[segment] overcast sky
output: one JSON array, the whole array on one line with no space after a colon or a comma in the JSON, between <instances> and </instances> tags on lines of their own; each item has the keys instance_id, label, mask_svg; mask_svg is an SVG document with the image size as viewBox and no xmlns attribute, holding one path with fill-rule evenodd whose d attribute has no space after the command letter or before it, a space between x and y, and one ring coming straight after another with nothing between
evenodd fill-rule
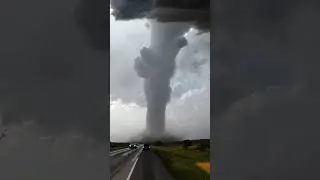
<instances>
[{"instance_id":1,"label":"overcast sky","mask_svg":"<svg viewBox=\"0 0 320 180\"><path fill-rule=\"evenodd\" d=\"M116 21L110 16L110 92L111 99L110 114L110 137L112 141L125 141L142 133L145 127L146 120L146 111L142 80L136 73L133 68L134 58L138 56L141 48L149 45L150 33L146 25L147 20ZM166 123L168 134L186 138L209 138L210 136L210 42L210 33L198 35L196 30L192 30L186 35L189 45L182 49L176 58L177 68L171 84L173 90L172 97L167 109L167 119Z\"/></svg>"}]
</instances>

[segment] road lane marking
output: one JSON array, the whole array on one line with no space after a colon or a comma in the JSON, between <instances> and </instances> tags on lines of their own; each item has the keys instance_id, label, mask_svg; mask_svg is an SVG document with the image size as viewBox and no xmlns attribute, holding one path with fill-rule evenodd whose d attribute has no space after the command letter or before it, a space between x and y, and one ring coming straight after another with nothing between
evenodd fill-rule
<instances>
[{"instance_id":1,"label":"road lane marking","mask_svg":"<svg viewBox=\"0 0 320 180\"><path fill-rule=\"evenodd\" d=\"M139 158L137 156L137 159L136 157L133 165L130 171L126 180L130 180L132 174L137 162Z\"/></svg>"},{"instance_id":2,"label":"road lane marking","mask_svg":"<svg viewBox=\"0 0 320 180\"><path fill-rule=\"evenodd\" d=\"M130 151L123 153L122 156L127 156L133 153L133 151Z\"/></svg>"},{"instance_id":3,"label":"road lane marking","mask_svg":"<svg viewBox=\"0 0 320 180\"><path fill-rule=\"evenodd\" d=\"M125 148L123 149L122 149L110 152L110 156L114 156L124 152L130 151L130 149L129 148Z\"/></svg>"},{"instance_id":4,"label":"road lane marking","mask_svg":"<svg viewBox=\"0 0 320 180\"><path fill-rule=\"evenodd\" d=\"M142 149L140 149L139 152L137 152L136 156L131 160L132 162L136 160L134 159L137 159L140 155L142 151Z\"/></svg>"},{"instance_id":5,"label":"road lane marking","mask_svg":"<svg viewBox=\"0 0 320 180\"><path fill-rule=\"evenodd\" d=\"M110 153L114 153L119 152L130 149L128 148L121 148L123 149L113 150L115 151L110 151Z\"/></svg>"},{"instance_id":6,"label":"road lane marking","mask_svg":"<svg viewBox=\"0 0 320 180\"><path fill-rule=\"evenodd\" d=\"M130 179L135 168L136 164L143 149L140 149L136 155L131 161L134 162L134 163L130 171L126 180L130 180Z\"/></svg>"},{"instance_id":7,"label":"road lane marking","mask_svg":"<svg viewBox=\"0 0 320 180\"><path fill-rule=\"evenodd\" d=\"M127 156L137 151L137 149L135 149L130 151L129 151L122 154L122 156ZM135 158L137 157L136 155Z\"/></svg>"}]
</instances>

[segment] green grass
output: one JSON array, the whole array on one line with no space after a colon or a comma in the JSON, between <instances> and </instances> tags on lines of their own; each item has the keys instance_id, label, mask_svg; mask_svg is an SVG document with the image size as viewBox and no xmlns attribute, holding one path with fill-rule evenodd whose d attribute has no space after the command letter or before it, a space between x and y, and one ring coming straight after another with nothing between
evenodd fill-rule
<instances>
[{"instance_id":1,"label":"green grass","mask_svg":"<svg viewBox=\"0 0 320 180\"><path fill-rule=\"evenodd\" d=\"M208 180L210 179L210 175L208 174L203 170L196 166L197 161L198 162L209 162L210 160L210 152L208 151L204 151L204 152L196 150L184 149L180 146L172 146L168 147L162 146L157 146L159 147L154 147L153 150L163 161L169 172L173 175L176 180Z\"/></svg>"}]
</instances>

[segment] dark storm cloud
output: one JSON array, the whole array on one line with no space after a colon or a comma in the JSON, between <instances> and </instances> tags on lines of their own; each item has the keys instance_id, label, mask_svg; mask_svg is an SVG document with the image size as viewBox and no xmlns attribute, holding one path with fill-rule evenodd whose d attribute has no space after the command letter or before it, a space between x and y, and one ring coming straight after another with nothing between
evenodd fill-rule
<instances>
[{"instance_id":1,"label":"dark storm cloud","mask_svg":"<svg viewBox=\"0 0 320 180\"><path fill-rule=\"evenodd\" d=\"M143 1L121 0L111 0L111 6L114 11L113 14L116 19L123 20L129 20L148 17L149 18L154 18L162 22L194 22L194 25L200 29L207 31L210 29L209 17L210 17L210 0L200 1L188 1L188 2L176 0L177 1L157 1L147 0Z\"/></svg>"},{"instance_id":2,"label":"dark storm cloud","mask_svg":"<svg viewBox=\"0 0 320 180\"><path fill-rule=\"evenodd\" d=\"M35 120L46 129L55 132L64 130L73 127L78 127L89 133L108 136L103 132L109 123L104 115L108 108L108 82L109 72L107 68L109 63L108 54L101 51L97 51L92 48L92 42L100 49L108 49L106 45L108 34L103 32L108 22L104 21L104 11L109 9L109 5L103 1L85 1L71 0L67 1L59 0L34 0L28 1L16 0L7 4L5 10L0 12L0 21L1 25L0 34L0 96L1 100L0 104L5 123L27 119Z\"/></svg>"},{"instance_id":3,"label":"dark storm cloud","mask_svg":"<svg viewBox=\"0 0 320 180\"><path fill-rule=\"evenodd\" d=\"M297 77L295 76L297 64L289 61L290 57L286 56L289 52L287 47L290 43L290 35L288 31L290 21L289 20L294 10L300 4L295 1L249 1L230 2L226 1L221 1L216 14L216 27L213 39L212 48L214 52L212 55L212 64L213 68L221 68L224 70L223 74L215 75L211 86L216 88L217 92L211 96L213 99L218 98L214 107L219 106L218 115L227 109L220 106L220 102L227 107L237 100L245 97L255 91L265 91L268 87L277 86L289 86L293 84ZM236 86L230 82L237 82ZM229 91L233 96L227 95Z\"/></svg>"},{"instance_id":4,"label":"dark storm cloud","mask_svg":"<svg viewBox=\"0 0 320 180\"><path fill-rule=\"evenodd\" d=\"M108 1L100 0L91 0L93 1L85 0L80 0L75 9L75 12L76 20L79 26L84 29L87 34L87 37L93 47L98 48L96 49L102 50L109 51L109 34L107 33L109 30L109 20L110 6Z\"/></svg>"},{"instance_id":5,"label":"dark storm cloud","mask_svg":"<svg viewBox=\"0 0 320 180\"><path fill-rule=\"evenodd\" d=\"M242 98L229 103L229 109L225 109L219 123L212 122L215 126L213 135L216 149L215 161L216 165L215 178L220 179L306 179L318 177L318 169L319 158L313 155L319 152L320 148L318 144L314 143L320 136L317 129L319 116L317 108L319 104L319 83L317 79L319 66L319 26L317 22L320 16L317 10L319 3L310 1L262 0L255 1L247 0L238 1L230 0L219 1L217 16L217 31L214 35L215 42L213 47L217 47L217 52L212 56L216 58L217 63L229 70L226 74L233 77L240 71L234 71L244 62L249 63L253 71L249 82L261 80L260 84L255 85L259 87L271 84L281 87L267 91L261 91L254 94L244 94ZM267 66L270 72L263 72ZM256 87L251 82L248 87Z\"/></svg>"}]
</instances>

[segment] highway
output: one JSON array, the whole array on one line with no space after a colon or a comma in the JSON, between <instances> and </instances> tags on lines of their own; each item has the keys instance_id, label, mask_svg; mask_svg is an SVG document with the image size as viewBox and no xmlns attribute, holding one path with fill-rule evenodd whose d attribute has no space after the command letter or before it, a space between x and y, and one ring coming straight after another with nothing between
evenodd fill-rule
<instances>
[{"instance_id":1,"label":"highway","mask_svg":"<svg viewBox=\"0 0 320 180\"><path fill-rule=\"evenodd\" d=\"M171 176L167 171L163 165L161 161L153 152L149 151L143 151L143 146L141 146L136 149L127 151L123 148L122 152L112 156L113 152L110 153L111 166L111 170L112 180L174 180Z\"/></svg>"}]
</instances>

